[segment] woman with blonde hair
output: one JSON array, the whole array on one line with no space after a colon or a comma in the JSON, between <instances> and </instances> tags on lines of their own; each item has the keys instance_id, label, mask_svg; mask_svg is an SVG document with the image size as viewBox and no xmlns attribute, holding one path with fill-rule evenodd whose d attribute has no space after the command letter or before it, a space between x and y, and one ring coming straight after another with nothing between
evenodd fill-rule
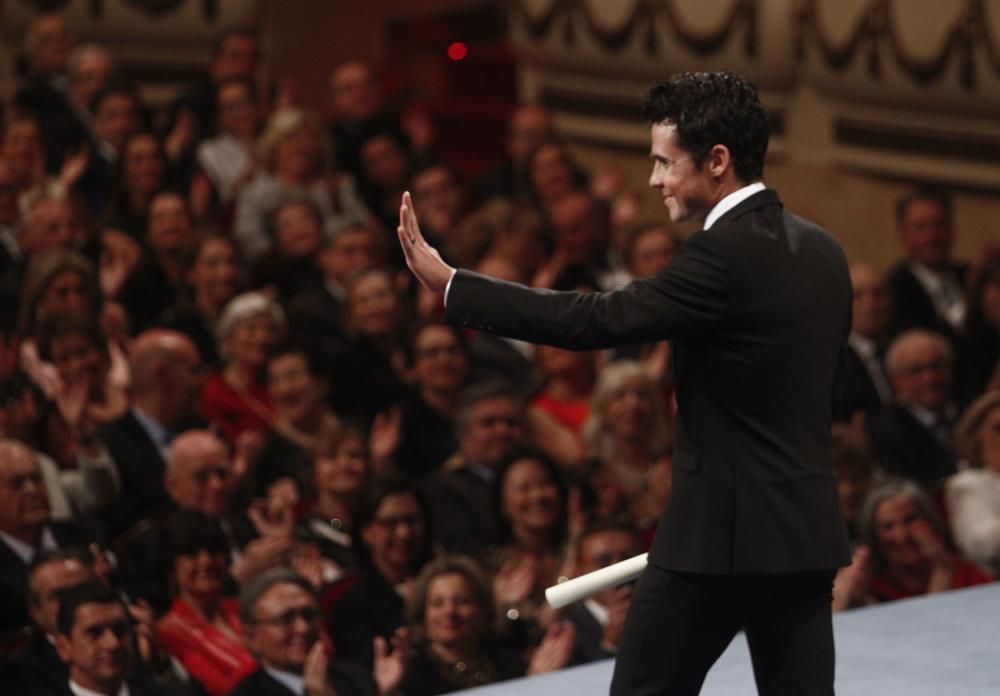
<instances>
[{"instance_id":1,"label":"woman with blonde hair","mask_svg":"<svg viewBox=\"0 0 1000 696\"><path fill-rule=\"evenodd\" d=\"M955 435L956 449L960 457L969 467L947 479L944 489L945 499L955 543L962 552L972 560L992 570L995 574L1000 573L1000 391L994 390L981 396L969 406L959 421Z\"/></svg>"},{"instance_id":2,"label":"woman with blonde hair","mask_svg":"<svg viewBox=\"0 0 1000 696\"><path fill-rule=\"evenodd\" d=\"M295 107L285 107L274 113L268 121L257 145L260 172L237 194L234 235L246 259L253 261L272 249L274 242L267 232L267 222L279 204L291 195L301 195L310 198L322 212L326 229L331 229L348 219L367 219L371 216L355 191L354 182L349 176L330 172L331 149L328 137L318 114Z\"/></svg>"}]
</instances>

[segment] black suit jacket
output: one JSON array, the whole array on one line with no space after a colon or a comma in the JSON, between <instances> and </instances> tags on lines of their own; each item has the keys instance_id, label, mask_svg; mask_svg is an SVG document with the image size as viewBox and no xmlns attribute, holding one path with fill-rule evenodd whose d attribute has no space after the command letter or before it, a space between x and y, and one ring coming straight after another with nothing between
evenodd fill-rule
<instances>
[{"instance_id":1,"label":"black suit jacket","mask_svg":"<svg viewBox=\"0 0 1000 696\"><path fill-rule=\"evenodd\" d=\"M586 350L671 339L676 375L678 411L672 495L649 554L652 563L669 570L703 573L772 573L831 569L849 562L847 541L835 486L830 447L831 404L837 360L850 330L852 290L846 261L838 243L818 226L784 211L776 192L765 189L726 212L712 228L695 233L681 247L670 265L656 276L610 292L585 294L534 290L461 271L452 280L445 317L453 323L565 348Z\"/></svg>"},{"instance_id":2,"label":"black suit jacket","mask_svg":"<svg viewBox=\"0 0 1000 696\"><path fill-rule=\"evenodd\" d=\"M847 344L842 354L840 368L837 373L836 396L833 418L834 422L849 422L856 412L869 414L879 409L883 404L878 391L863 361L853 347Z\"/></svg>"},{"instance_id":3,"label":"black suit jacket","mask_svg":"<svg viewBox=\"0 0 1000 696\"><path fill-rule=\"evenodd\" d=\"M27 625L29 621L28 612L28 572L29 564L24 562L5 542L0 541L0 599L0 639ZM63 549L86 549L93 539L85 534L77 525L69 523L50 523L48 526L59 547Z\"/></svg>"},{"instance_id":4,"label":"black suit jacket","mask_svg":"<svg viewBox=\"0 0 1000 696\"><path fill-rule=\"evenodd\" d=\"M334 688L337 696L373 696L377 693L374 682L364 669L356 666L339 662L332 662L328 670L328 681ZM294 693L262 669L246 677L229 696L290 696Z\"/></svg>"},{"instance_id":5,"label":"black suit jacket","mask_svg":"<svg viewBox=\"0 0 1000 696\"><path fill-rule=\"evenodd\" d=\"M929 489L939 486L944 479L956 471L954 453L948 449L904 406L893 405L876 412L869 420L870 437L878 462L887 473L912 479Z\"/></svg>"},{"instance_id":6,"label":"black suit jacket","mask_svg":"<svg viewBox=\"0 0 1000 696\"><path fill-rule=\"evenodd\" d=\"M891 304L891 332L894 336L909 329L922 328L942 334L954 342L957 336L954 328L939 316L932 300L911 270L908 262L904 261L893 268L887 280ZM964 286L966 267L954 264L949 267L960 285Z\"/></svg>"},{"instance_id":7,"label":"black suit jacket","mask_svg":"<svg viewBox=\"0 0 1000 696\"><path fill-rule=\"evenodd\" d=\"M122 495L101 514L114 537L120 535L150 514L169 509L169 500L164 487L165 462L159 450L132 412L128 411L121 418L101 428L98 434L119 470L122 484Z\"/></svg>"}]
</instances>

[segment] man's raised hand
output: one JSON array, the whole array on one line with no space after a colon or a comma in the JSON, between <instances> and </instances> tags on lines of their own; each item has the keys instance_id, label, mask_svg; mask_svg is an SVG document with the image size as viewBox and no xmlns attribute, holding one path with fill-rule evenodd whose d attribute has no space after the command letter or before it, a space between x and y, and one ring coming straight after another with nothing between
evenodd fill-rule
<instances>
[{"instance_id":1,"label":"man's raised hand","mask_svg":"<svg viewBox=\"0 0 1000 696\"><path fill-rule=\"evenodd\" d=\"M437 251L426 242L422 235L414 212L410 192L404 192L400 210L400 222L397 233L407 264L418 280L429 290L436 293L443 293L455 269L445 263Z\"/></svg>"}]
</instances>

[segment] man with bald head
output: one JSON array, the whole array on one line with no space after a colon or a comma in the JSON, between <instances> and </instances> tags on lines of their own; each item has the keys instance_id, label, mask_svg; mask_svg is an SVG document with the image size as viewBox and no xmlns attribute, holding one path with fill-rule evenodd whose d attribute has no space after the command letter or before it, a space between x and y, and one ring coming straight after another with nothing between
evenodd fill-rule
<instances>
[{"instance_id":1,"label":"man with bald head","mask_svg":"<svg viewBox=\"0 0 1000 696\"><path fill-rule=\"evenodd\" d=\"M120 419L102 428L99 435L120 470L123 496L104 516L112 532L119 533L131 527L143 517L164 509L168 502L164 481L168 448L178 433L197 423L194 414L196 400L203 378L199 353L192 340L180 332L163 329L154 329L142 333L135 339L130 356L132 395L131 407Z\"/></svg>"},{"instance_id":2,"label":"man with bald head","mask_svg":"<svg viewBox=\"0 0 1000 696\"><path fill-rule=\"evenodd\" d=\"M852 319L852 329L844 352L835 387L837 396L834 415L834 422L849 422L860 413L867 414L892 402L893 394L883 364L884 352L887 344L890 314L888 290L884 279L868 265L856 263L849 266L853 290Z\"/></svg>"},{"instance_id":3,"label":"man with bald head","mask_svg":"<svg viewBox=\"0 0 1000 696\"><path fill-rule=\"evenodd\" d=\"M953 351L950 344L942 335L920 329L915 329L903 333L892 342L887 353L886 366L895 395L895 404L877 413L871 423L871 438L879 463L888 473L913 479L933 491L947 477L956 472L956 458L952 446L952 429L956 413L952 400Z\"/></svg>"},{"instance_id":4,"label":"man with bald head","mask_svg":"<svg viewBox=\"0 0 1000 696\"><path fill-rule=\"evenodd\" d=\"M60 249L73 250L76 240L76 230L71 207L68 198L56 196L47 196L35 200L30 206L18 235L18 242L26 261L45 252Z\"/></svg>"},{"instance_id":5,"label":"man with bald head","mask_svg":"<svg viewBox=\"0 0 1000 696\"><path fill-rule=\"evenodd\" d=\"M27 624L28 568L39 553L67 548L86 548L89 541L75 524L52 522L48 499L40 467L32 450L18 440L0 439L0 598L0 640Z\"/></svg>"}]
</instances>

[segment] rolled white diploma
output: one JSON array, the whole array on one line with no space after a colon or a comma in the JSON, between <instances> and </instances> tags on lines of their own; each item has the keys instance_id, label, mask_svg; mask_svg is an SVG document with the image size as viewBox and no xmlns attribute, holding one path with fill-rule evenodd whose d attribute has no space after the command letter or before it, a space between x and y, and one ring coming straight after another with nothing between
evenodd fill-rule
<instances>
[{"instance_id":1,"label":"rolled white diploma","mask_svg":"<svg viewBox=\"0 0 1000 696\"><path fill-rule=\"evenodd\" d=\"M548 602L553 608L560 608L584 599L597 593L605 590L631 581L638 577L646 566L648 554L644 553L550 587L545 590L545 595Z\"/></svg>"}]
</instances>

